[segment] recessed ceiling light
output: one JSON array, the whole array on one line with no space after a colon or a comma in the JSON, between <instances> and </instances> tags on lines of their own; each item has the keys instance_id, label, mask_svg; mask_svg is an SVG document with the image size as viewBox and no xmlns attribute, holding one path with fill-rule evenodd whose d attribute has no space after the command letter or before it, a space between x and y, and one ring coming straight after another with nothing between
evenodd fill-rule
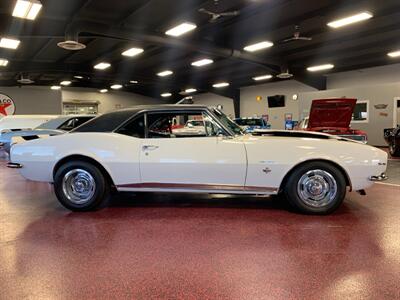
<instances>
[{"instance_id":1,"label":"recessed ceiling light","mask_svg":"<svg viewBox=\"0 0 400 300\"><path fill-rule=\"evenodd\" d=\"M189 88L185 90L185 93L193 93L197 91L197 89L193 88Z\"/></svg>"},{"instance_id":2,"label":"recessed ceiling light","mask_svg":"<svg viewBox=\"0 0 400 300\"><path fill-rule=\"evenodd\" d=\"M131 48L127 50L122 53L123 56L133 57L140 54L144 52L144 49L138 48Z\"/></svg>"},{"instance_id":3,"label":"recessed ceiling light","mask_svg":"<svg viewBox=\"0 0 400 300\"><path fill-rule=\"evenodd\" d=\"M83 79L83 76L76 75L75 77L74 75L74 78L79 79Z\"/></svg>"},{"instance_id":4,"label":"recessed ceiling light","mask_svg":"<svg viewBox=\"0 0 400 300\"><path fill-rule=\"evenodd\" d=\"M133 84L137 84L139 82L136 80L131 80L130 83Z\"/></svg>"},{"instance_id":5,"label":"recessed ceiling light","mask_svg":"<svg viewBox=\"0 0 400 300\"><path fill-rule=\"evenodd\" d=\"M201 67L207 65L212 64L214 61L210 59L202 59L191 63L192 66Z\"/></svg>"},{"instance_id":6,"label":"recessed ceiling light","mask_svg":"<svg viewBox=\"0 0 400 300\"><path fill-rule=\"evenodd\" d=\"M327 24L330 27L334 28L338 28L362 21L367 20L373 17L373 15L369 12L361 12L361 13L333 21Z\"/></svg>"},{"instance_id":7,"label":"recessed ceiling light","mask_svg":"<svg viewBox=\"0 0 400 300\"><path fill-rule=\"evenodd\" d=\"M244 47L244 50L249 52L253 52L268 48L273 46L274 44L272 42L268 41L264 41Z\"/></svg>"},{"instance_id":8,"label":"recessed ceiling light","mask_svg":"<svg viewBox=\"0 0 400 300\"><path fill-rule=\"evenodd\" d=\"M215 88L221 88L226 87L230 85L228 82L219 82L221 83L217 83L212 86Z\"/></svg>"},{"instance_id":9,"label":"recessed ceiling light","mask_svg":"<svg viewBox=\"0 0 400 300\"><path fill-rule=\"evenodd\" d=\"M8 65L9 61L6 59L0 59L0 66L3 66L4 67Z\"/></svg>"},{"instance_id":10,"label":"recessed ceiling light","mask_svg":"<svg viewBox=\"0 0 400 300\"><path fill-rule=\"evenodd\" d=\"M262 76L253 77L253 80L258 81L267 80L272 78L273 76L269 74L265 75L260 75Z\"/></svg>"},{"instance_id":11,"label":"recessed ceiling light","mask_svg":"<svg viewBox=\"0 0 400 300\"><path fill-rule=\"evenodd\" d=\"M38 14L42 8L42 4L37 0L17 0L16 4L13 11L12 16L16 17L21 18L32 20L36 19L36 18Z\"/></svg>"},{"instance_id":12,"label":"recessed ceiling light","mask_svg":"<svg viewBox=\"0 0 400 300\"><path fill-rule=\"evenodd\" d=\"M396 51L388 53L388 56L393 58L398 57L400 56L400 50Z\"/></svg>"},{"instance_id":13,"label":"recessed ceiling light","mask_svg":"<svg viewBox=\"0 0 400 300\"><path fill-rule=\"evenodd\" d=\"M20 41L18 40L7 38L1 38L0 41L0 47L4 48L13 49L17 49L20 43Z\"/></svg>"},{"instance_id":14,"label":"recessed ceiling light","mask_svg":"<svg viewBox=\"0 0 400 300\"><path fill-rule=\"evenodd\" d=\"M332 64L323 64L325 65L312 66L307 68L308 71L313 72L321 71L326 70L333 69L334 67L334 65Z\"/></svg>"},{"instance_id":15,"label":"recessed ceiling light","mask_svg":"<svg viewBox=\"0 0 400 300\"><path fill-rule=\"evenodd\" d=\"M170 70L167 70L157 73L158 76L163 77L168 76L173 74L174 73Z\"/></svg>"},{"instance_id":16,"label":"recessed ceiling light","mask_svg":"<svg viewBox=\"0 0 400 300\"><path fill-rule=\"evenodd\" d=\"M94 66L94 69L103 70L108 68L112 65L111 64L106 62L102 62L97 64Z\"/></svg>"},{"instance_id":17,"label":"recessed ceiling light","mask_svg":"<svg viewBox=\"0 0 400 300\"><path fill-rule=\"evenodd\" d=\"M54 90L60 90L61 88L61 86L51 86L51 89Z\"/></svg>"},{"instance_id":18,"label":"recessed ceiling light","mask_svg":"<svg viewBox=\"0 0 400 300\"><path fill-rule=\"evenodd\" d=\"M181 24L173 28L172 28L165 32L166 35L177 37L189 32L193 30L197 27L196 25L192 23L185 22Z\"/></svg>"},{"instance_id":19,"label":"recessed ceiling light","mask_svg":"<svg viewBox=\"0 0 400 300\"><path fill-rule=\"evenodd\" d=\"M113 84L112 86L111 84L111 89L117 90L122 88L123 86L120 84Z\"/></svg>"},{"instance_id":20,"label":"recessed ceiling light","mask_svg":"<svg viewBox=\"0 0 400 300\"><path fill-rule=\"evenodd\" d=\"M107 93L108 91L108 89L102 89L98 91L101 93Z\"/></svg>"},{"instance_id":21,"label":"recessed ceiling light","mask_svg":"<svg viewBox=\"0 0 400 300\"><path fill-rule=\"evenodd\" d=\"M61 80L60 85L66 86L69 86L72 82L67 80L66 81L62 81Z\"/></svg>"},{"instance_id":22,"label":"recessed ceiling light","mask_svg":"<svg viewBox=\"0 0 400 300\"><path fill-rule=\"evenodd\" d=\"M170 97L173 95L170 93L162 93L161 96L165 98Z\"/></svg>"}]
</instances>

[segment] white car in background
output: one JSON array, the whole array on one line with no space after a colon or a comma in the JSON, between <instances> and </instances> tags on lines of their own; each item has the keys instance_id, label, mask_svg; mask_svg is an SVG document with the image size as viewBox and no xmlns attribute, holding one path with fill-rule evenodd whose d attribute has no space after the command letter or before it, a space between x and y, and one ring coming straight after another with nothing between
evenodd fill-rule
<instances>
[{"instance_id":1,"label":"white car in background","mask_svg":"<svg viewBox=\"0 0 400 300\"><path fill-rule=\"evenodd\" d=\"M14 115L10 116L6 116L0 119L0 135L5 132L25 130L34 128L50 120L58 117L58 115Z\"/></svg>"},{"instance_id":2,"label":"white car in background","mask_svg":"<svg viewBox=\"0 0 400 300\"><path fill-rule=\"evenodd\" d=\"M59 135L67 132L83 124L96 116L92 115L64 115L62 116L57 116L48 121L41 124L33 129L12 130L12 131L5 130L0 137L0 149L2 149L9 153L12 144L36 139L41 137Z\"/></svg>"},{"instance_id":3,"label":"white car in background","mask_svg":"<svg viewBox=\"0 0 400 300\"><path fill-rule=\"evenodd\" d=\"M88 211L104 206L112 191L137 192L186 192L238 194L257 194L272 195L282 193L294 207L304 213L317 214L327 214L336 210L344 200L347 188L365 194L364 190L372 185L374 181L384 180L388 155L382 150L356 142L326 134L307 132L270 131L264 136L244 135L241 128L217 109L192 105L159 105L155 106L141 106L105 114L90 121L67 134L36 140L14 145L11 150L9 167L19 169L21 174L29 180L53 183L56 195L63 206L75 211ZM185 120L200 119L204 120L203 134L175 134L173 127L185 125Z\"/></svg>"}]
</instances>

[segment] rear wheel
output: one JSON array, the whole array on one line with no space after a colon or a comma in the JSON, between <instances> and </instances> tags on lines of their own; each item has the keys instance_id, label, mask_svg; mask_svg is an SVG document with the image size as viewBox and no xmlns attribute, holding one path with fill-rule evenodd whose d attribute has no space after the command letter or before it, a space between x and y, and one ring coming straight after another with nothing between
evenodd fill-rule
<instances>
[{"instance_id":1,"label":"rear wheel","mask_svg":"<svg viewBox=\"0 0 400 300\"><path fill-rule=\"evenodd\" d=\"M297 168L290 174L285 186L284 191L285 196L291 205L298 210L304 213L311 214L329 214L336 210L343 202L346 192L346 181L341 171L331 164L323 162L311 162L300 166Z\"/></svg>"},{"instance_id":2,"label":"rear wheel","mask_svg":"<svg viewBox=\"0 0 400 300\"><path fill-rule=\"evenodd\" d=\"M64 207L74 211L88 211L95 210L106 204L110 196L110 184L104 174L95 165L82 161L73 161L63 164L56 172L54 178L54 187L57 198Z\"/></svg>"}]
</instances>

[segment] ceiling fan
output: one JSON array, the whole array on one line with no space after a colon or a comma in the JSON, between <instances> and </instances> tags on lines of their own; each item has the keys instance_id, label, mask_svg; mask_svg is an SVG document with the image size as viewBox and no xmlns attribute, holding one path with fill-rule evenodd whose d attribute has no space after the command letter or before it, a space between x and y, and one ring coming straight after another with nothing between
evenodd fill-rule
<instances>
[{"instance_id":1,"label":"ceiling fan","mask_svg":"<svg viewBox=\"0 0 400 300\"><path fill-rule=\"evenodd\" d=\"M231 17L240 15L240 11L236 10L234 11L224 12L218 13L210 11L204 8L200 8L202 9L197 10L201 13L207 14L211 16L211 18L209 21L210 23L214 23L218 20L224 17Z\"/></svg>"},{"instance_id":2,"label":"ceiling fan","mask_svg":"<svg viewBox=\"0 0 400 300\"><path fill-rule=\"evenodd\" d=\"M312 37L310 37L302 36L300 32L300 27L299 25L295 25L295 30L293 36L289 38L283 40L279 43L287 43L295 41L311 41L312 39Z\"/></svg>"},{"instance_id":3,"label":"ceiling fan","mask_svg":"<svg viewBox=\"0 0 400 300\"><path fill-rule=\"evenodd\" d=\"M33 80L29 78L29 75L28 77L24 77L22 73L19 79L17 79L18 84L19 83L24 84L33 84L34 82Z\"/></svg>"}]
</instances>

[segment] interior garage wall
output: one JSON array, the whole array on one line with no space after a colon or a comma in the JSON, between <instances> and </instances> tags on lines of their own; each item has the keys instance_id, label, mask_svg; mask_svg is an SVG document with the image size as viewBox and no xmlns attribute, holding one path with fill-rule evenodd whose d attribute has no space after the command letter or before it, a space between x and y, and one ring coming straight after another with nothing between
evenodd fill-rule
<instances>
[{"instance_id":1,"label":"interior garage wall","mask_svg":"<svg viewBox=\"0 0 400 300\"><path fill-rule=\"evenodd\" d=\"M223 110L225 114L233 118L234 118L235 114L234 113L234 107L233 100L229 98L210 93L207 93L203 94L199 94L194 96L193 98L193 102L198 105L214 106L215 107L219 105L223 105Z\"/></svg>"},{"instance_id":2,"label":"interior garage wall","mask_svg":"<svg viewBox=\"0 0 400 300\"><path fill-rule=\"evenodd\" d=\"M400 64L395 64L391 65L383 66L353 71L338 73L336 73L328 76L327 85L327 89L331 89L350 88L358 86L378 85L382 84L395 83L400 83Z\"/></svg>"},{"instance_id":3,"label":"interior garage wall","mask_svg":"<svg viewBox=\"0 0 400 300\"><path fill-rule=\"evenodd\" d=\"M293 80L286 81L277 82L243 88L241 90L241 106L240 108L242 117L250 117L255 115L260 116L265 114L269 115L269 121L273 129L284 129L284 121L285 113L293 113L293 120L298 120L299 116L299 101L293 101L293 95L311 91L315 91L315 89ZM273 96L276 95L286 95L286 100L285 107L279 108L268 108L267 99L268 96ZM256 100L257 96L261 96L263 100L259 101Z\"/></svg>"},{"instance_id":4,"label":"interior garage wall","mask_svg":"<svg viewBox=\"0 0 400 300\"><path fill-rule=\"evenodd\" d=\"M8 95L14 102L16 106L16 114L20 115L23 114L60 114L62 109L61 108L61 92L52 90L48 87L22 86L24 87L0 87L0 93Z\"/></svg>"},{"instance_id":5,"label":"interior garage wall","mask_svg":"<svg viewBox=\"0 0 400 300\"><path fill-rule=\"evenodd\" d=\"M110 91L104 94L99 93L96 89L78 88L64 88L62 91L62 101L66 102L74 100L87 101L98 101L99 103L98 108L100 113L104 113L110 111L118 109L125 108L137 105L156 104L165 103L167 102L161 100L143 96L141 95L119 91Z\"/></svg>"}]
</instances>

